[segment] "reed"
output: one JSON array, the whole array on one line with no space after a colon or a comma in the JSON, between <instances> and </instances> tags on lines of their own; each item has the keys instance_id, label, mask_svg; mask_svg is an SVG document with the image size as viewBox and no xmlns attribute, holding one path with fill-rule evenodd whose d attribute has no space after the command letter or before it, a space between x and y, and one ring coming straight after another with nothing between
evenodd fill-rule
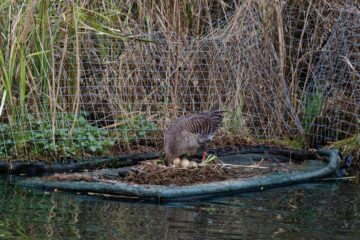
<instances>
[{"instance_id":1,"label":"reed","mask_svg":"<svg viewBox=\"0 0 360 240\"><path fill-rule=\"evenodd\" d=\"M294 1L236 0L196 1L189 0L113 1L69 1L33 0L23 4L17 1L4 0L0 4L0 89L1 93L0 122L11 127L11 135L6 135L13 143L3 144L3 151L15 155L30 153L33 145L42 150L43 143L52 145L51 157L71 152L86 156L93 153L90 149L98 149L90 138L97 136L112 152L95 152L105 155L128 151L160 150L162 146L162 131L173 118L183 114L218 108L227 110L224 124L216 141L220 144L236 143L240 138L265 139L275 139L302 138L308 147L318 141L323 142L353 137L357 132L360 112L358 100L359 79L358 68L360 51L356 48L359 13L351 1L337 4L326 1ZM83 118L93 127L89 136L79 130L79 117L82 126L88 126L83 122ZM80 145L81 140L88 140L92 147ZM74 141L80 149L67 145ZM50 137L46 130L35 126L50 128ZM34 134L42 131L46 132L43 136ZM42 143L36 145L33 138ZM72 151L61 151L67 147ZM116 140L115 145L109 139Z\"/></svg>"}]
</instances>

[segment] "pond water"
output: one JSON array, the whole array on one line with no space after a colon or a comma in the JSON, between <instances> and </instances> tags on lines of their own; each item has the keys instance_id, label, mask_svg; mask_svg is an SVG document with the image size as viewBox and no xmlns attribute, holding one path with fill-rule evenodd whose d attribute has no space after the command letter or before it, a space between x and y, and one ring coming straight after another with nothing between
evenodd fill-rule
<instances>
[{"instance_id":1,"label":"pond water","mask_svg":"<svg viewBox=\"0 0 360 240\"><path fill-rule=\"evenodd\" d=\"M169 203L167 204L135 203L103 199L99 197L59 192L47 192L36 190L30 190L14 187L11 183L11 176L2 176L0 180L0 239L176 239L360 239L360 186L349 183L328 183L305 184L253 193L246 193L197 201Z\"/></svg>"}]
</instances>

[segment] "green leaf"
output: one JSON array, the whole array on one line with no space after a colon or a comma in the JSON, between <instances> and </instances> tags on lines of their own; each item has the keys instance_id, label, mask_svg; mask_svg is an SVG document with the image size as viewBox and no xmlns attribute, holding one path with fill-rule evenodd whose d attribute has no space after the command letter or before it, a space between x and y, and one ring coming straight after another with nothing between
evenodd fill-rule
<instances>
[{"instance_id":1,"label":"green leaf","mask_svg":"<svg viewBox=\"0 0 360 240\"><path fill-rule=\"evenodd\" d=\"M89 148L92 152L96 152L97 148L96 146L90 146Z\"/></svg>"}]
</instances>

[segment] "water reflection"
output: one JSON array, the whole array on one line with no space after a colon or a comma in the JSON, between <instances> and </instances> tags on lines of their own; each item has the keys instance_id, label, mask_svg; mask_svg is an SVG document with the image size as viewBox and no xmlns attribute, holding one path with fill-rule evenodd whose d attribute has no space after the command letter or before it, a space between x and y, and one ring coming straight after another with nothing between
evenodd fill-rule
<instances>
[{"instance_id":1,"label":"water reflection","mask_svg":"<svg viewBox=\"0 0 360 240\"><path fill-rule=\"evenodd\" d=\"M250 193L201 201L161 205L142 203L134 203L106 200L96 197L57 192L30 191L18 188L14 188L8 183L8 179L0 179L0 238L9 239L14 238L61 239L209 239L268 239L272 238L293 239L358 239L360 235L360 215L359 210L360 198L360 187L349 184L311 184L278 189L256 193Z\"/></svg>"}]
</instances>

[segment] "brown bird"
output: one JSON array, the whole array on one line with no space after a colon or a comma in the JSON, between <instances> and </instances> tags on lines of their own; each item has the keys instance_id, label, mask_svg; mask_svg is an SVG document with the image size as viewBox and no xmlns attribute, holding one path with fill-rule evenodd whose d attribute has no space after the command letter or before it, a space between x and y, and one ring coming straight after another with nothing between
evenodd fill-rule
<instances>
[{"instance_id":1,"label":"brown bird","mask_svg":"<svg viewBox=\"0 0 360 240\"><path fill-rule=\"evenodd\" d=\"M202 162L206 157L206 144L211 141L215 133L221 125L223 118L223 111L217 110L195 114L182 116L176 119L168 128L164 133L164 140L165 162L166 165L170 165L174 159L184 154L195 154L199 148L203 148Z\"/></svg>"}]
</instances>

